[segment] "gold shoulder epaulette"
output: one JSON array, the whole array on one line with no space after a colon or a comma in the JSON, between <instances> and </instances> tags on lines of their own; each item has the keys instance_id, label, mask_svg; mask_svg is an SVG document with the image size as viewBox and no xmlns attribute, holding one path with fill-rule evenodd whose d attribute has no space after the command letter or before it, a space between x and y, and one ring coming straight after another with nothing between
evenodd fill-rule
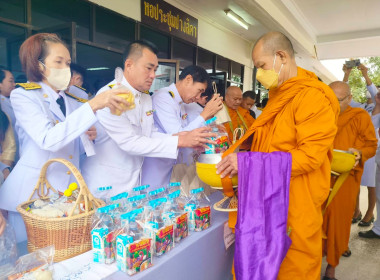
<instances>
[{"instance_id":1,"label":"gold shoulder epaulette","mask_svg":"<svg viewBox=\"0 0 380 280\"><path fill-rule=\"evenodd\" d=\"M78 101L78 102L85 103L89 100L82 98L80 98L71 93L67 92L65 92L67 96L68 96Z\"/></svg>"},{"instance_id":2,"label":"gold shoulder epaulette","mask_svg":"<svg viewBox=\"0 0 380 280\"><path fill-rule=\"evenodd\" d=\"M16 83L16 86L19 86L25 89L26 90L30 90L39 89L42 87L39 84L35 83Z\"/></svg>"},{"instance_id":3,"label":"gold shoulder epaulette","mask_svg":"<svg viewBox=\"0 0 380 280\"><path fill-rule=\"evenodd\" d=\"M111 89L117 84L111 84L109 85L108 85Z\"/></svg>"},{"instance_id":4,"label":"gold shoulder epaulette","mask_svg":"<svg viewBox=\"0 0 380 280\"><path fill-rule=\"evenodd\" d=\"M87 94L87 90L84 88L80 86L76 85L73 85L76 87L86 92Z\"/></svg>"},{"instance_id":5,"label":"gold shoulder epaulette","mask_svg":"<svg viewBox=\"0 0 380 280\"><path fill-rule=\"evenodd\" d=\"M169 93L174 100L175 96L173 92L171 91L169 91Z\"/></svg>"}]
</instances>

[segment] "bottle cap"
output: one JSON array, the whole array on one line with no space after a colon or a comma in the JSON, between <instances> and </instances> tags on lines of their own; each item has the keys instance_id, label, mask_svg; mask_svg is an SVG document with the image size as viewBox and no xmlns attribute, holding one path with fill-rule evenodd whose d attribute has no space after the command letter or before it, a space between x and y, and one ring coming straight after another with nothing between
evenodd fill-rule
<instances>
[{"instance_id":1,"label":"bottle cap","mask_svg":"<svg viewBox=\"0 0 380 280\"><path fill-rule=\"evenodd\" d=\"M76 182L72 182L69 186L68 188L73 191L79 188L78 187L78 186Z\"/></svg>"},{"instance_id":2,"label":"bottle cap","mask_svg":"<svg viewBox=\"0 0 380 280\"><path fill-rule=\"evenodd\" d=\"M68 189L67 188L64 192L64 194L66 197L70 197L72 194L72 190Z\"/></svg>"}]
</instances>

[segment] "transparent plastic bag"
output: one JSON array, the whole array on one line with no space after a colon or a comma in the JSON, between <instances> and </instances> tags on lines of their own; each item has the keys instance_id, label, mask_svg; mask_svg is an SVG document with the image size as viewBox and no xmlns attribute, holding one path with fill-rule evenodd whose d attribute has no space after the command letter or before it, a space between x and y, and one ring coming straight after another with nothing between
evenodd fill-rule
<instances>
[{"instance_id":1,"label":"transparent plastic bag","mask_svg":"<svg viewBox=\"0 0 380 280\"><path fill-rule=\"evenodd\" d=\"M7 275L9 280L48 280L53 279L53 264L54 254L55 250L53 245L35 251L35 252L22 256L17 260L13 272Z\"/></svg>"},{"instance_id":2,"label":"transparent plastic bag","mask_svg":"<svg viewBox=\"0 0 380 280\"><path fill-rule=\"evenodd\" d=\"M0 237L0 279L2 279L2 275L8 274L8 272L13 271L14 266L18 256L16 239L14 230L11 225L7 223L4 230L3 234Z\"/></svg>"}]
</instances>

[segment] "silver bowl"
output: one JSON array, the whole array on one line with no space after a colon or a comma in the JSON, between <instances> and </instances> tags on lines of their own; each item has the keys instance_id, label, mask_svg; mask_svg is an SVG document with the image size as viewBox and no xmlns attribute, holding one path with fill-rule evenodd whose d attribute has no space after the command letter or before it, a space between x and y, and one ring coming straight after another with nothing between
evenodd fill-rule
<instances>
[{"instance_id":1,"label":"silver bowl","mask_svg":"<svg viewBox=\"0 0 380 280\"><path fill-rule=\"evenodd\" d=\"M222 159L222 154L218 153L220 154L200 154L198 158L197 159L198 162L202 163L211 164L215 164L219 163Z\"/></svg>"}]
</instances>

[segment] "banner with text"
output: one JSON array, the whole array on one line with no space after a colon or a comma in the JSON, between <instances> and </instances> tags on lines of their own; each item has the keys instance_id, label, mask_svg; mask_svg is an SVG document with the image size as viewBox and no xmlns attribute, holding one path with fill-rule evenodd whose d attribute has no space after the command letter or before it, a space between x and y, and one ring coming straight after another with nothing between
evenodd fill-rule
<instances>
[{"instance_id":1,"label":"banner with text","mask_svg":"<svg viewBox=\"0 0 380 280\"><path fill-rule=\"evenodd\" d=\"M198 37L198 19L193 17L173 6L161 0L141 0L141 22L148 25L158 29L169 33L172 35L197 45Z\"/></svg>"}]
</instances>

